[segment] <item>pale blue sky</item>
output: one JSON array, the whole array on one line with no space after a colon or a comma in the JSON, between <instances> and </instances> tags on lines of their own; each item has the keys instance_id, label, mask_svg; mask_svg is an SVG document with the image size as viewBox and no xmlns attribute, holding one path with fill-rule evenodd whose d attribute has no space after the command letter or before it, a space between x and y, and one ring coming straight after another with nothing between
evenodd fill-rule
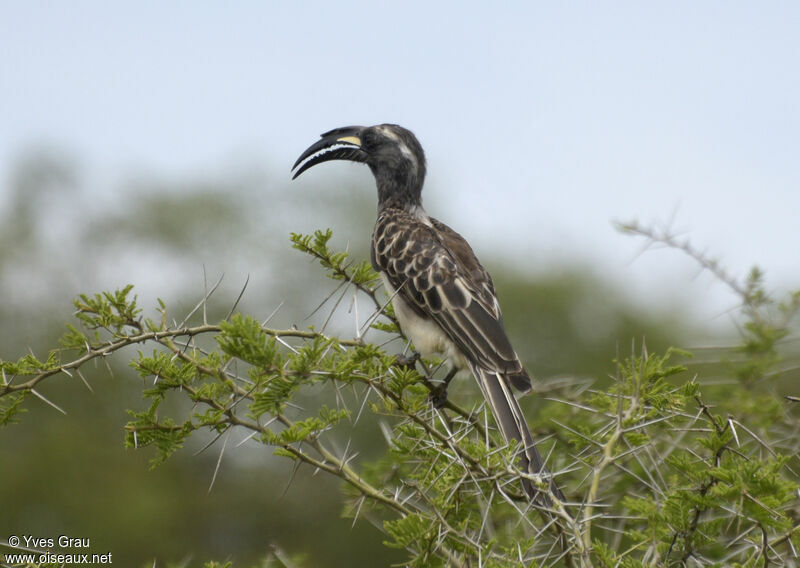
<instances>
[{"instance_id":1,"label":"pale blue sky","mask_svg":"<svg viewBox=\"0 0 800 568\"><path fill-rule=\"evenodd\" d=\"M559 255L568 254L588 262L642 300L657 303L666 290L687 289L714 313L732 302L725 289L704 278L691 280L696 267L675 252L651 252L636 258L640 242L614 232L611 219L668 222L739 274L759 262L776 284L798 287L800 268L797 255L800 165L800 2L521 2L517 3L355 2L20 2L2 1L0 7L0 174L6 180L12 163L24 150L42 142L67 148L99 179L120 179L141 167L173 177L222 168L241 154L264 161L264 166L287 175L295 157L323 131L340 125L397 122L417 132L428 154L427 209L467 236L484 257L501 245L514 244L534 270L545 270ZM333 169L369 177L364 166L342 163L314 169L303 178L330 175Z\"/></svg>"}]
</instances>

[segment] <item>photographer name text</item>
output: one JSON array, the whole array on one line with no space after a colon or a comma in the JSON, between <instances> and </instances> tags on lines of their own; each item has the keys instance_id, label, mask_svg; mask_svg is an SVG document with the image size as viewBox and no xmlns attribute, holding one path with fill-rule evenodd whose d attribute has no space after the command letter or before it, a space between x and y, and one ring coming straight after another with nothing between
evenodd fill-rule
<instances>
[{"instance_id":1,"label":"photographer name text","mask_svg":"<svg viewBox=\"0 0 800 568\"><path fill-rule=\"evenodd\" d=\"M43 537L23 534L8 536L7 544L17 551L0 554L0 558L10 565L27 564L113 564L112 552L98 553L87 551L91 546L90 538L61 535L54 537ZM55 548L71 551L67 553L51 551ZM70 552L78 548L78 552Z\"/></svg>"}]
</instances>

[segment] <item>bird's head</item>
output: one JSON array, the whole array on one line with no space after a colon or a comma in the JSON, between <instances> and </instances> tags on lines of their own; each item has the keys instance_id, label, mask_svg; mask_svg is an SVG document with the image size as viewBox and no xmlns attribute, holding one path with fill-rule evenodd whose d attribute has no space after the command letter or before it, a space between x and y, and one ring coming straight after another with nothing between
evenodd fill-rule
<instances>
[{"instance_id":1,"label":"bird's head","mask_svg":"<svg viewBox=\"0 0 800 568\"><path fill-rule=\"evenodd\" d=\"M412 207L421 205L421 191L426 171L425 157L422 147L412 132L400 126L391 124L384 124L370 127L354 126L334 129L321 135L321 139L307 149L298 159L293 167L295 178L314 165L331 160L346 160L366 163L372 171L377 183L380 206L392 206Z\"/></svg>"}]
</instances>

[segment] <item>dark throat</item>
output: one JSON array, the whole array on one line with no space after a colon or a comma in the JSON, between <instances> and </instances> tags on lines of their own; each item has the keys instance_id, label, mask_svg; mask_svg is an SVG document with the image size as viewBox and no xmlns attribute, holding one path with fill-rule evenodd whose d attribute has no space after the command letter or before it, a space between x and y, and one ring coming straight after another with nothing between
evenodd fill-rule
<instances>
[{"instance_id":1,"label":"dark throat","mask_svg":"<svg viewBox=\"0 0 800 568\"><path fill-rule=\"evenodd\" d=\"M389 208L398 208L410 211L422 205L421 194L423 179L419 179L417 175L408 168L381 169L377 168L372 168L376 181L378 192L378 210Z\"/></svg>"}]
</instances>

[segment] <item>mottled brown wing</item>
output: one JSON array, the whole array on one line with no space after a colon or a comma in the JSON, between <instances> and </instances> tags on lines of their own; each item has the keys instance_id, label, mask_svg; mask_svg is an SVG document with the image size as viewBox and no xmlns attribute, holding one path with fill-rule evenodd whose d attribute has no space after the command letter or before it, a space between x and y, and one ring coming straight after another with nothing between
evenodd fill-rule
<instances>
[{"instance_id":1,"label":"mottled brown wing","mask_svg":"<svg viewBox=\"0 0 800 568\"><path fill-rule=\"evenodd\" d=\"M442 245L454 258L458 265L460 274L464 275L472 286L474 297L502 326L502 317L493 282L490 275L480 263L467 241L458 233L445 224L433 218L429 218L438 238Z\"/></svg>"},{"instance_id":2,"label":"mottled brown wing","mask_svg":"<svg viewBox=\"0 0 800 568\"><path fill-rule=\"evenodd\" d=\"M467 242L450 228L434 219L421 219L402 210L388 209L380 213L373 235L372 257L376 270L383 272L399 295L423 317L433 319L473 364L507 375L515 386L524 390L530 387L530 382L505 332L491 278L479 262Z\"/></svg>"}]
</instances>

